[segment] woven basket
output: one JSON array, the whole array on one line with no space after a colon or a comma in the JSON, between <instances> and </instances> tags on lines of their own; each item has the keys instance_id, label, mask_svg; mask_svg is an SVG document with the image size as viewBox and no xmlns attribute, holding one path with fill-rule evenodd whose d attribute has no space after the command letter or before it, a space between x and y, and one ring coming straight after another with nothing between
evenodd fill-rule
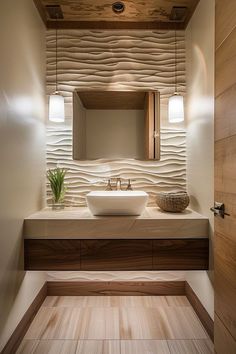
<instances>
[{"instance_id":1,"label":"woven basket","mask_svg":"<svg viewBox=\"0 0 236 354\"><path fill-rule=\"evenodd\" d=\"M187 208L189 204L189 197L187 193L188 192L161 192L157 194L157 196L156 200L157 204L162 210L170 212L180 212Z\"/></svg>"}]
</instances>

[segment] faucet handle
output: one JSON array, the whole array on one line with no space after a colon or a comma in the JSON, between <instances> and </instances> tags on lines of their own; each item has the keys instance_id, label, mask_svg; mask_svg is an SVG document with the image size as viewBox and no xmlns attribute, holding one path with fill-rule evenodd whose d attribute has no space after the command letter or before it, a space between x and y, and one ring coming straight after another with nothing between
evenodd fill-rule
<instances>
[{"instance_id":1,"label":"faucet handle","mask_svg":"<svg viewBox=\"0 0 236 354\"><path fill-rule=\"evenodd\" d=\"M129 179L128 180L128 184L126 190L129 191L129 190L132 191L133 189L131 183L132 182L136 181L132 179L133 180Z\"/></svg>"},{"instance_id":2,"label":"faucet handle","mask_svg":"<svg viewBox=\"0 0 236 354\"><path fill-rule=\"evenodd\" d=\"M112 191L111 179L108 179L107 181L107 185L105 191Z\"/></svg>"}]
</instances>

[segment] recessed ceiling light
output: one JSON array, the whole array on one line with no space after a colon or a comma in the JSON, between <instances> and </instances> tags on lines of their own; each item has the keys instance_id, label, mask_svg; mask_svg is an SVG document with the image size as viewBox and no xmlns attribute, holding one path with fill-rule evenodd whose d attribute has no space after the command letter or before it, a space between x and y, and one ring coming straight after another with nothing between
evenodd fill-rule
<instances>
[{"instance_id":1,"label":"recessed ceiling light","mask_svg":"<svg viewBox=\"0 0 236 354\"><path fill-rule=\"evenodd\" d=\"M123 2L119 1L116 2L112 4L112 8L113 12L117 13L115 14L119 14L121 13L125 10L125 6Z\"/></svg>"}]
</instances>

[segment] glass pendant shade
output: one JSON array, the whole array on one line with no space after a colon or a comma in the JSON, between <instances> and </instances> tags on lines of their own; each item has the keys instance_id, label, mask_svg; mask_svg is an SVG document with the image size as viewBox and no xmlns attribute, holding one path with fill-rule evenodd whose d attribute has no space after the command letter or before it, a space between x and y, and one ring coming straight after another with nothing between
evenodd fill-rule
<instances>
[{"instance_id":1,"label":"glass pendant shade","mask_svg":"<svg viewBox=\"0 0 236 354\"><path fill-rule=\"evenodd\" d=\"M53 122L64 122L65 118L64 105L64 97L56 93L54 94L49 96L49 120Z\"/></svg>"},{"instance_id":2,"label":"glass pendant shade","mask_svg":"<svg viewBox=\"0 0 236 354\"><path fill-rule=\"evenodd\" d=\"M175 93L174 95L169 98L168 107L168 119L170 123L176 123L183 122L184 120L184 103L183 96L179 94Z\"/></svg>"}]
</instances>

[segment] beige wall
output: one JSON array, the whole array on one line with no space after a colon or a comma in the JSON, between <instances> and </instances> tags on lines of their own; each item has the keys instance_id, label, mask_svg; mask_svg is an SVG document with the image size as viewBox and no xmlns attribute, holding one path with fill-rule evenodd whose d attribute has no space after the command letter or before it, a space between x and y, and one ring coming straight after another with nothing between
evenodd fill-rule
<instances>
[{"instance_id":1,"label":"beige wall","mask_svg":"<svg viewBox=\"0 0 236 354\"><path fill-rule=\"evenodd\" d=\"M212 250L213 234L213 216L209 209L214 204L214 26L215 0L201 0L192 18L186 31L186 35L187 101L186 111L187 121L187 186L191 199L191 208L210 218L210 224L211 250ZM206 288L207 278L202 279L200 275L190 279L203 302L210 309L211 315L213 312L213 293L211 284L209 282L209 293L207 297L207 291L202 291L203 287ZM211 270L213 264L212 251L210 256ZM213 275L209 273L210 277Z\"/></svg>"},{"instance_id":2,"label":"beige wall","mask_svg":"<svg viewBox=\"0 0 236 354\"><path fill-rule=\"evenodd\" d=\"M26 274L23 270L23 250L22 229L24 217L41 208L43 204L45 164L44 117L44 96L45 60L44 29L32 0L9 0L0 2L0 150L0 198L1 202L0 211L0 352L8 338L44 281L43 274Z\"/></svg>"}]
</instances>

